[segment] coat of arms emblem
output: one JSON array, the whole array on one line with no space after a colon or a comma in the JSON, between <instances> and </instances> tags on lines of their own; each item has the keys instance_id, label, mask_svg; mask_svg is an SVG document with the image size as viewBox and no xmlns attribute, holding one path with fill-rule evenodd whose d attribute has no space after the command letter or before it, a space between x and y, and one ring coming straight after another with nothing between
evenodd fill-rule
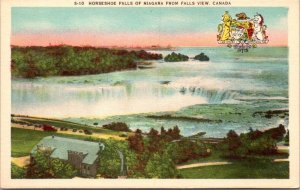
<instances>
[{"instance_id":1,"label":"coat of arms emblem","mask_svg":"<svg viewBox=\"0 0 300 190\"><path fill-rule=\"evenodd\" d=\"M249 48L256 48L258 44L267 44L269 40L266 32L267 27L264 22L264 18L261 14L257 13L252 17L254 18L249 18L246 13L242 12L235 14L236 18L232 18L228 11L224 11L226 12L222 16L222 22L218 26L218 31L217 40L219 44L227 44L228 47L232 47L236 49L241 52L247 52Z\"/></svg>"}]
</instances>

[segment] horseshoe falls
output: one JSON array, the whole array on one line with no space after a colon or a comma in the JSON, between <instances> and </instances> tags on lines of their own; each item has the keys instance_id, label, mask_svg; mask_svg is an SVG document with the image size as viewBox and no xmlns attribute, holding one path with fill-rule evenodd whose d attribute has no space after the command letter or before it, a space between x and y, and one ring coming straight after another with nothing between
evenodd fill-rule
<instances>
[{"instance_id":1,"label":"horseshoe falls","mask_svg":"<svg viewBox=\"0 0 300 190\"><path fill-rule=\"evenodd\" d=\"M246 53L241 53L229 48L208 48L192 47L190 48L177 48L176 53L181 53L189 56L190 60L186 62L174 62L152 61L153 68L122 71L95 75L75 76L44 77L32 79L21 79L13 78L11 88L11 106L13 114L17 114L42 117L57 118L91 125L95 122L99 123L99 128L103 124L116 121L126 122L134 130L138 128L146 132L152 128L158 129L162 126L168 128L177 125L185 136L194 134L198 132L206 132L206 136L213 137L223 137L231 128L239 133L245 132L251 127L255 129L262 129L276 126L281 123L288 127L288 115L280 115L269 118L256 114L265 112L269 110L288 110L288 48L282 47L260 47L250 50ZM191 59L196 55L202 52L209 56L211 61L203 62ZM171 53L171 51L155 51L164 55Z\"/></svg>"}]
</instances>

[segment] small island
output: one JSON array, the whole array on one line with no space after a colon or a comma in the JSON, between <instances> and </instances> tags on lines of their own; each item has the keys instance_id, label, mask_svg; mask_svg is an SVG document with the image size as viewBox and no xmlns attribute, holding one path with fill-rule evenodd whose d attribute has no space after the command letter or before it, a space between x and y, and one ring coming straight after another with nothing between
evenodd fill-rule
<instances>
[{"instance_id":1,"label":"small island","mask_svg":"<svg viewBox=\"0 0 300 190\"><path fill-rule=\"evenodd\" d=\"M150 53L143 50L110 49L106 48L90 47L80 47L74 46L60 45L58 46L52 46L42 47L38 46L24 47L13 46L11 49L11 66L12 76L15 77L29 78L51 76L68 76L98 74L111 72L132 69L136 69L138 63L147 60L159 60L163 58L162 54Z\"/></svg>"},{"instance_id":2,"label":"small island","mask_svg":"<svg viewBox=\"0 0 300 190\"><path fill-rule=\"evenodd\" d=\"M209 61L209 57L203 53L201 53L197 55L193 58L196 60L203 61Z\"/></svg>"},{"instance_id":3,"label":"small island","mask_svg":"<svg viewBox=\"0 0 300 190\"><path fill-rule=\"evenodd\" d=\"M167 55L164 59L165 62L177 62L188 61L189 59L189 57L185 55L178 53L178 54L174 52L171 52L173 53Z\"/></svg>"}]
</instances>

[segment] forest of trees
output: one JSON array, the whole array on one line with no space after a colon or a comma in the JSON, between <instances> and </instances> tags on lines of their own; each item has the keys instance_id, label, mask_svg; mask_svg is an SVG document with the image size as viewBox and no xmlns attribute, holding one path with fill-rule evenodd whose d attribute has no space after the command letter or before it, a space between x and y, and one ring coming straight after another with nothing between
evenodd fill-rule
<instances>
[{"instance_id":1,"label":"forest of trees","mask_svg":"<svg viewBox=\"0 0 300 190\"><path fill-rule=\"evenodd\" d=\"M178 53L178 54L174 52L171 52L173 53L167 55L164 59L164 61L169 62L175 62L188 61L189 59L190 58L186 55L185 55Z\"/></svg>"},{"instance_id":2,"label":"forest of trees","mask_svg":"<svg viewBox=\"0 0 300 190\"><path fill-rule=\"evenodd\" d=\"M180 177L175 165L193 159L208 156L206 145L199 141L197 142L191 141L187 139L182 139L179 128L176 126L167 130L163 127L158 131L152 128L147 134L143 134L141 130L137 129L128 139L128 144L119 143L112 141L106 141L106 147L107 147L101 155L100 162L101 167L99 168L99 172L103 177L115 178L120 175L120 159L116 149L121 150L126 157L127 175L130 178L176 178Z\"/></svg>"},{"instance_id":3,"label":"forest of trees","mask_svg":"<svg viewBox=\"0 0 300 190\"><path fill-rule=\"evenodd\" d=\"M11 66L12 76L16 77L31 78L42 76L58 76L81 75L105 73L110 72L128 69L136 69L138 61L149 60L157 60L162 59L162 54L149 53L143 50L135 51L90 47L77 47L61 45L62 46L35 47L11 47Z\"/></svg>"},{"instance_id":4,"label":"forest of trees","mask_svg":"<svg viewBox=\"0 0 300 190\"><path fill-rule=\"evenodd\" d=\"M286 134L286 130L282 124L277 127L273 128L263 131L258 130L254 130L250 127L248 133L241 133L239 136L235 131L231 130L227 133L227 136L222 144L223 156L230 158L244 158L248 156L255 155L271 155L277 153L277 143L283 140L287 141L288 137Z\"/></svg>"}]
</instances>

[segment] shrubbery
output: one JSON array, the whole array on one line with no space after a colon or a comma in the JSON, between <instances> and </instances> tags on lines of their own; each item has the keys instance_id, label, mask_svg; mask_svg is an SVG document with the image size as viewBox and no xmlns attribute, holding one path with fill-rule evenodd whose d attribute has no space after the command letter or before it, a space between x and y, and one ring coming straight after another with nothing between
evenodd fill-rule
<instances>
[{"instance_id":1,"label":"shrubbery","mask_svg":"<svg viewBox=\"0 0 300 190\"><path fill-rule=\"evenodd\" d=\"M114 123L107 124L102 126L103 128L116 131L120 131L129 132L131 131L126 123L120 122L112 122Z\"/></svg>"},{"instance_id":2,"label":"shrubbery","mask_svg":"<svg viewBox=\"0 0 300 190\"><path fill-rule=\"evenodd\" d=\"M86 129L84 131L85 134L90 135L94 133L90 130Z\"/></svg>"},{"instance_id":3,"label":"shrubbery","mask_svg":"<svg viewBox=\"0 0 300 190\"><path fill-rule=\"evenodd\" d=\"M210 156L210 153L206 144L205 144L200 141L192 141L188 139L186 139L176 142L170 144L168 148L170 152L171 156L172 160L173 158L174 163L179 164L186 162L190 160L206 157Z\"/></svg>"},{"instance_id":4,"label":"shrubbery","mask_svg":"<svg viewBox=\"0 0 300 190\"><path fill-rule=\"evenodd\" d=\"M25 178L25 169L18 166L12 163L11 166L11 175L12 179L20 179Z\"/></svg>"},{"instance_id":5,"label":"shrubbery","mask_svg":"<svg viewBox=\"0 0 300 190\"><path fill-rule=\"evenodd\" d=\"M27 169L26 174L26 178L72 178L76 175L76 171L73 167L73 166L68 163L62 161L58 159L54 159L50 158L50 154L45 153L41 152L35 152L37 153L33 154L34 161L30 163L30 164Z\"/></svg>"},{"instance_id":6,"label":"shrubbery","mask_svg":"<svg viewBox=\"0 0 300 190\"><path fill-rule=\"evenodd\" d=\"M269 129L265 131L254 130L250 128L248 133L243 133L239 135L234 131L230 130L222 145L223 155L230 158L241 158L246 157L250 155L268 155L272 154L277 153L277 142L283 140L286 131L283 125L280 124L279 126L275 128Z\"/></svg>"}]
</instances>

